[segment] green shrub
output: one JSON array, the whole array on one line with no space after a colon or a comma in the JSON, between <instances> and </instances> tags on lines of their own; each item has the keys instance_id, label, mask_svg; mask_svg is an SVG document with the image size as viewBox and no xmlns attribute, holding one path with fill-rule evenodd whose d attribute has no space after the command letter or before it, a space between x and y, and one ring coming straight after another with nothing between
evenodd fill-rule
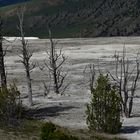
<instances>
[{"instance_id":1,"label":"green shrub","mask_svg":"<svg viewBox=\"0 0 140 140\"><path fill-rule=\"evenodd\" d=\"M63 131L57 129L55 125L50 122L49 123L45 123L42 128L41 131L41 140L78 140L78 138L64 133Z\"/></svg>"},{"instance_id":2,"label":"green shrub","mask_svg":"<svg viewBox=\"0 0 140 140\"><path fill-rule=\"evenodd\" d=\"M15 85L10 85L10 87L9 88L5 87L1 87L0 90L0 121L3 123L15 123L17 119L18 120L21 116L22 108L21 102L19 96L20 98L20 93Z\"/></svg>"},{"instance_id":3,"label":"green shrub","mask_svg":"<svg viewBox=\"0 0 140 140\"><path fill-rule=\"evenodd\" d=\"M105 76L101 74L98 78L97 81L96 86L91 92L92 98L91 96L91 101L87 106L86 115L87 113L87 123L89 127L90 130L95 130L93 131L112 133L117 133L119 132L122 125L120 116L121 112L121 101L119 96L118 91L116 87L110 84L108 76Z\"/></svg>"}]
</instances>

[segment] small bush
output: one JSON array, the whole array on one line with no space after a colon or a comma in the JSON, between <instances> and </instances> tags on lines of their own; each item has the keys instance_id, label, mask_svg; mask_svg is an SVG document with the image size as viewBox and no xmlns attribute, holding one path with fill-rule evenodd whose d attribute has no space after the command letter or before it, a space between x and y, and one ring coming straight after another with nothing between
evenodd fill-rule
<instances>
[{"instance_id":1,"label":"small bush","mask_svg":"<svg viewBox=\"0 0 140 140\"><path fill-rule=\"evenodd\" d=\"M50 122L49 123L45 123L42 128L41 131L41 140L78 140L78 138L70 135L66 134L60 130L57 129L55 125Z\"/></svg>"},{"instance_id":2,"label":"small bush","mask_svg":"<svg viewBox=\"0 0 140 140\"><path fill-rule=\"evenodd\" d=\"M1 87L0 90L0 121L3 123L15 123L17 119L18 120L21 116L22 108L20 99L19 96L20 98L20 93L15 85L10 85L10 87L9 88L5 87Z\"/></svg>"},{"instance_id":3,"label":"small bush","mask_svg":"<svg viewBox=\"0 0 140 140\"><path fill-rule=\"evenodd\" d=\"M119 96L118 91L116 87L110 84L108 76L100 75L97 81L95 89L92 90L91 93L92 94L91 101L87 106L86 115L87 113L87 123L89 127L90 130L92 130L100 132L114 133L118 133L120 130L122 124L120 120L121 108L121 101Z\"/></svg>"}]
</instances>

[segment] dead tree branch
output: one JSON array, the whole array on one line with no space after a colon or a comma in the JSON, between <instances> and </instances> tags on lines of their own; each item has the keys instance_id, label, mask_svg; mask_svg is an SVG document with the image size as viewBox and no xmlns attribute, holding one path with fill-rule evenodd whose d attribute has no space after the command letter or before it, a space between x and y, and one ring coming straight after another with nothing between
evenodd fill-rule
<instances>
[{"instance_id":1,"label":"dead tree branch","mask_svg":"<svg viewBox=\"0 0 140 140\"><path fill-rule=\"evenodd\" d=\"M52 82L53 80L53 86L52 86L55 93L58 94L63 94L67 88L69 86L67 85L64 86L65 80L67 76L67 72L64 72L63 67L63 66L67 59L67 56L66 58L61 48L59 51L56 49L56 45L52 38L52 34L50 30L49 31L50 47L49 51L47 51L48 59L50 60L44 62L45 67L47 68L51 76L50 75Z\"/></svg>"},{"instance_id":2,"label":"dead tree branch","mask_svg":"<svg viewBox=\"0 0 140 140\"><path fill-rule=\"evenodd\" d=\"M86 81L87 84L88 82L88 87L90 87L90 91L93 91L94 87L95 77L95 65L94 64L90 64L86 66L83 72L86 78L87 77L88 77L89 81ZM86 75L90 75L88 76Z\"/></svg>"},{"instance_id":3,"label":"dead tree branch","mask_svg":"<svg viewBox=\"0 0 140 140\"><path fill-rule=\"evenodd\" d=\"M132 65L132 61L129 60L126 55L126 50L124 46L123 51L122 56L121 56L115 52L114 59L115 57L115 72L114 76L109 70L108 72L115 83L117 84L119 91L120 96L122 100L122 106L124 114L126 117L130 117L132 112L134 96L135 96L135 92L137 89L137 85L140 73L140 70L138 58L138 53L136 59L137 60L133 60L133 64ZM131 64L131 68L130 66Z\"/></svg>"}]
</instances>

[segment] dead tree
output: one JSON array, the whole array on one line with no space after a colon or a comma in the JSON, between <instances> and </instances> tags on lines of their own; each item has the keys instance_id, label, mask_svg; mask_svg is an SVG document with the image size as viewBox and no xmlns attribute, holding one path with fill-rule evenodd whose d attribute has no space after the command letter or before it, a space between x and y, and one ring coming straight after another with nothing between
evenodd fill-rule
<instances>
[{"instance_id":1,"label":"dead tree","mask_svg":"<svg viewBox=\"0 0 140 140\"><path fill-rule=\"evenodd\" d=\"M0 69L1 83L1 87L6 86L7 85L6 74L5 69L4 58L5 54L3 50L3 23L1 15L0 18Z\"/></svg>"},{"instance_id":2,"label":"dead tree","mask_svg":"<svg viewBox=\"0 0 140 140\"><path fill-rule=\"evenodd\" d=\"M95 78L95 65L94 64L90 64L86 66L83 72L84 76L85 74L86 79L87 79L88 76L88 81L86 80L86 84L88 84L88 88L89 87L91 92L92 92L94 88Z\"/></svg>"},{"instance_id":3,"label":"dead tree","mask_svg":"<svg viewBox=\"0 0 140 140\"><path fill-rule=\"evenodd\" d=\"M17 27L20 33L21 38L20 42L21 40L21 44L22 46L21 51L22 55L17 55L22 59L21 61L23 64L25 69L27 82L28 93L29 103L31 105L33 104L32 97L32 86L31 73L34 68L35 68L35 64L31 63L30 61L33 54L34 53L30 51L29 48L28 44L28 40L25 39L24 24L24 18L25 6L24 8L20 8L17 13L18 18L19 22L18 26Z\"/></svg>"},{"instance_id":4,"label":"dead tree","mask_svg":"<svg viewBox=\"0 0 140 140\"><path fill-rule=\"evenodd\" d=\"M61 49L58 52L56 49L56 43L53 41L51 32L49 29L50 48L49 51L47 51L48 56L49 60L48 64L46 61L45 64L45 65L49 71L50 74L53 82L53 89L56 94L63 94L66 89L69 86L67 85L64 86L64 82L67 75L67 72L64 72L63 69L63 65L65 62L67 58L65 56Z\"/></svg>"},{"instance_id":5,"label":"dead tree","mask_svg":"<svg viewBox=\"0 0 140 140\"><path fill-rule=\"evenodd\" d=\"M136 58L135 62L132 63L132 60L129 60L126 55L126 50L124 47L122 56L118 55L120 54L115 53L115 73L114 75L109 72L113 80L114 80L118 87L120 96L122 101L122 107L124 114L126 117L130 117L132 112L134 96L135 96L135 92L137 88L137 85L140 73L140 68L138 59L138 55Z\"/></svg>"}]
</instances>

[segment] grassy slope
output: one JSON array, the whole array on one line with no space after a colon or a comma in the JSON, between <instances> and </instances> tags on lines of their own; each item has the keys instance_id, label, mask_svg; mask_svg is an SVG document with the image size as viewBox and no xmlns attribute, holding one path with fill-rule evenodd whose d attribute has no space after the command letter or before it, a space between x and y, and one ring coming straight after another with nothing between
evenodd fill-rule
<instances>
[{"instance_id":1,"label":"grassy slope","mask_svg":"<svg viewBox=\"0 0 140 140\"><path fill-rule=\"evenodd\" d=\"M22 123L20 127L13 127L1 126L0 129L0 140L8 140L12 139L17 140L15 139L22 140L33 139L34 137L34 140L39 140L40 135L40 131L41 127L44 122L35 120L26 120L23 122ZM116 138L115 137L115 136L94 133L94 135L92 135L86 130L74 130L63 128L58 126L59 130L60 129L66 133L70 134L70 133L75 136L77 136L81 139L79 140L124 140L126 139Z\"/></svg>"}]
</instances>

